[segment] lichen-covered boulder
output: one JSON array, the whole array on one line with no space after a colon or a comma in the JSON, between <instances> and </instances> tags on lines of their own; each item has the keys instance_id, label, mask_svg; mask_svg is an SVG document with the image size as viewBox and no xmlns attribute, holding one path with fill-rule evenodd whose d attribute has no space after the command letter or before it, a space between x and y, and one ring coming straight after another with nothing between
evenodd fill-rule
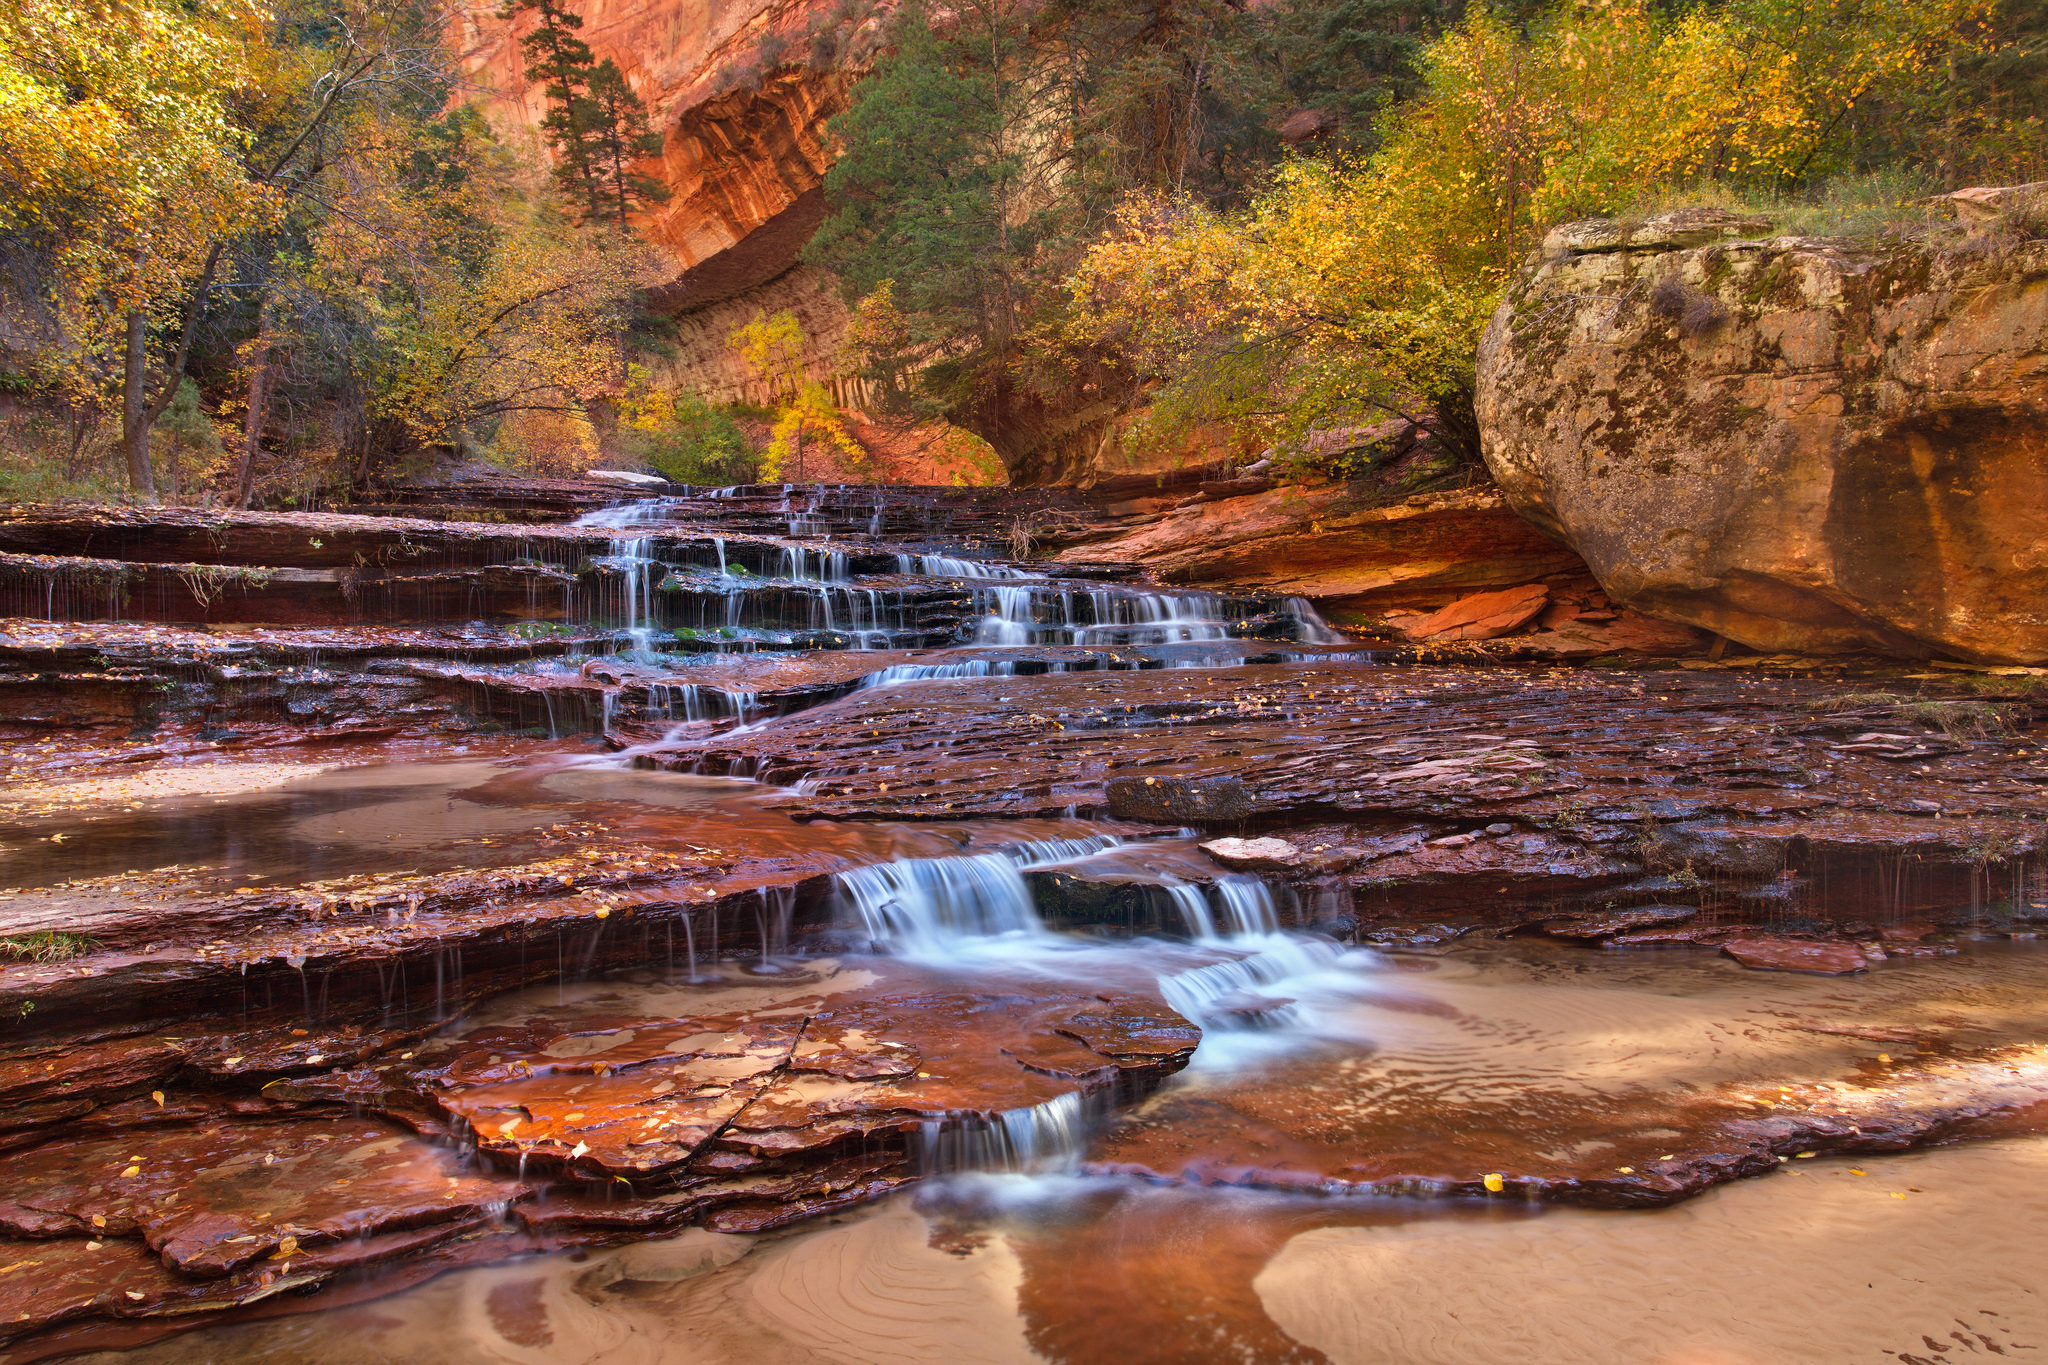
<instances>
[{"instance_id":1,"label":"lichen-covered boulder","mask_svg":"<svg viewBox=\"0 0 2048 1365\"><path fill-rule=\"evenodd\" d=\"M1702 627L1758 649L1819 652L1867 649L2023 665L2048 659L2048 244L1996 218L1973 228L1873 244L1768 236L1769 224L1713 210L1690 210L1637 223L1598 219L1557 228L1514 282L1479 349L1478 406L1488 466L1518 512L1578 550L1617 604Z\"/></svg>"}]
</instances>

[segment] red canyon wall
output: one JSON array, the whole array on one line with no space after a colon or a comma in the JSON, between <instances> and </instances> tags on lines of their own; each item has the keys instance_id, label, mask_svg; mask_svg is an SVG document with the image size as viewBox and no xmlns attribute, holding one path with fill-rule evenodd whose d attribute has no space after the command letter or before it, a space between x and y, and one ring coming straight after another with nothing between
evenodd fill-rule
<instances>
[{"instance_id":1,"label":"red canyon wall","mask_svg":"<svg viewBox=\"0 0 2048 1365\"><path fill-rule=\"evenodd\" d=\"M672 310L702 306L764 282L785 270L822 216L821 179L830 159L825 147L824 121L844 107L847 80L838 74L784 69L763 80L736 81L767 40L803 49L818 0L583 0L584 37L598 57L614 58L648 106L651 125L665 135L661 174L673 197L650 213L642 230L673 262L677 275L661 299ZM541 89L525 77L517 39L533 27L531 15L509 22L499 19L495 2L468 3L458 18L458 44L473 79L490 91L485 108L501 127L531 130L545 112Z\"/></svg>"}]
</instances>

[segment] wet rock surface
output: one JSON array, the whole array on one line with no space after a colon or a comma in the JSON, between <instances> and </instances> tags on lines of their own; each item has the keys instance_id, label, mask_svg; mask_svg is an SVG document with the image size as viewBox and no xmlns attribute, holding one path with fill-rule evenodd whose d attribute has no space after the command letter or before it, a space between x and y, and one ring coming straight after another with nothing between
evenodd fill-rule
<instances>
[{"instance_id":1,"label":"wet rock surface","mask_svg":"<svg viewBox=\"0 0 2048 1365\"><path fill-rule=\"evenodd\" d=\"M386 518L15 509L0 525L19 610L43 613L0 623L0 1143L18 1177L0 1196L0 1362L138 1342L191 1326L310 1311L518 1255L674 1236L751 1237L952 1172L1094 1170L1140 1184L1650 1207L1817 1152L1889 1150L2033 1125L2041 1024L2009 999L2034 988L2026 940L2048 922L2039 861L2044 770L2031 676L1768 657L1582 669L1530 662L1540 636L1621 623L1568 582L1503 586L1531 617L1510 636L1407 646L1346 639L1272 584L1163 588L1118 559L1050 566L1004 558L1019 509L1085 539L1108 513L1066 494L771 488L605 509L568 525L465 521L453 487ZM1271 496L1212 477L1169 492L1222 509ZM575 489L519 493L573 513Z\"/></svg>"},{"instance_id":2,"label":"wet rock surface","mask_svg":"<svg viewBox=\"0 0 2048 1365\"><path fill-rule=\"evenodd\" d=\"M1583 976L1564 949L1498 949L1479 944L1319 1001L1321 1053L1263 1055L1252 1041L1232 1066L1161 1094L1114 1127L1089 1150L1087 1170L1151 1179L1321 1193L1452 1194L1618 1208L1667 1205L1708 1187L1819 1154L1882 1153L1979 1133L2039 1131L2048 1111L2039 1004L2021 982L2042 970L2035 955L1927 962L1844 996L1824 976L1760 975L1732 982L1709 965L1647 964ZM2009 968L1997 1007L1963 1016L1953 1009ZM1655 987L1681 971L1693 979L1686 995L1665 995Z\"/></svg>"}]
</instances>

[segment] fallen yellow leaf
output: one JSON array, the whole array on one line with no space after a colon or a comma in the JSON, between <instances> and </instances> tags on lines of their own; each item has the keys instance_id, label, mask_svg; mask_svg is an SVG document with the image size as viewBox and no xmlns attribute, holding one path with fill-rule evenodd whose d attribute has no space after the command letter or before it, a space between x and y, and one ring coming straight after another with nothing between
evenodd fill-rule
<instances>
[{"instance_id":1,"label":"fallen yellow leaf","mask_svg":"<svg viewBox=\"0 0 2048 1365\"><path fill-rule=\"evenodd\" d=\"M1489 1173L1483 1177L1483 1185L1490 1192L1501 1192L1504 1188L1504 1176L1499 1173Z\"/></svg>"}]
</instances>

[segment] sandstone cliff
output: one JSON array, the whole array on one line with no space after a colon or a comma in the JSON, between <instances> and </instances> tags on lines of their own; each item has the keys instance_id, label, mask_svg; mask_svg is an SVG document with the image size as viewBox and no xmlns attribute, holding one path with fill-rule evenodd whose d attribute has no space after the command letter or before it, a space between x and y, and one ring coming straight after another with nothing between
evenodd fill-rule
<instances>
[{"instance_id":1,"label":"sandstone cliff","mask_svg":"<svg viewBox=\"0 0 2048 1365\"><path fill-rule=\"evenodd\" d=\"M1479 407L1487 464L1517 511L1579 552L1615 601L1765 650L1836 651L1867 649L2017 664L2048 660L2048 243L2013 232L1950 233L1872 246L1769 236L1767 223L1698 209L1635 224L1598 220L1556 229L1516 282L1487 330L1479 355Z\"/></svg>"},{"instance_id":2,"label":"sandstone cliff","mask_svg":"<svg viewBox=\"0 0 2048 1365\"><path fill-rule=\"evenodd\" d=\"M858 388L833 373L849 315L831 279L797 265L798 255L825 215L821 180L831 161L824 124L845 107L849 78L837 72L786 66L761 74L762 53L803 49L820 0L584 0L582 35L599 58L614 58L648 106L650 126L664 135L661 165L652 169L671 195L646 215L640 229L667 259L673 274L650 298L650 307L679 319L679 354L657 366L657 378L697 389L713 402L762 402L767 396L730 353L726 340L734 327L761 311L793 310L805 329L810 375L831 384L842 406L861 407ZM495 123L517 137L529 137L546 111L541 89L526 79L517 39L534 24L530 15L509 23L497 17L497 4L469 0L456 22L456 40L472 80L490 92L484 106Z\"/></svg>"}]
</instances>

